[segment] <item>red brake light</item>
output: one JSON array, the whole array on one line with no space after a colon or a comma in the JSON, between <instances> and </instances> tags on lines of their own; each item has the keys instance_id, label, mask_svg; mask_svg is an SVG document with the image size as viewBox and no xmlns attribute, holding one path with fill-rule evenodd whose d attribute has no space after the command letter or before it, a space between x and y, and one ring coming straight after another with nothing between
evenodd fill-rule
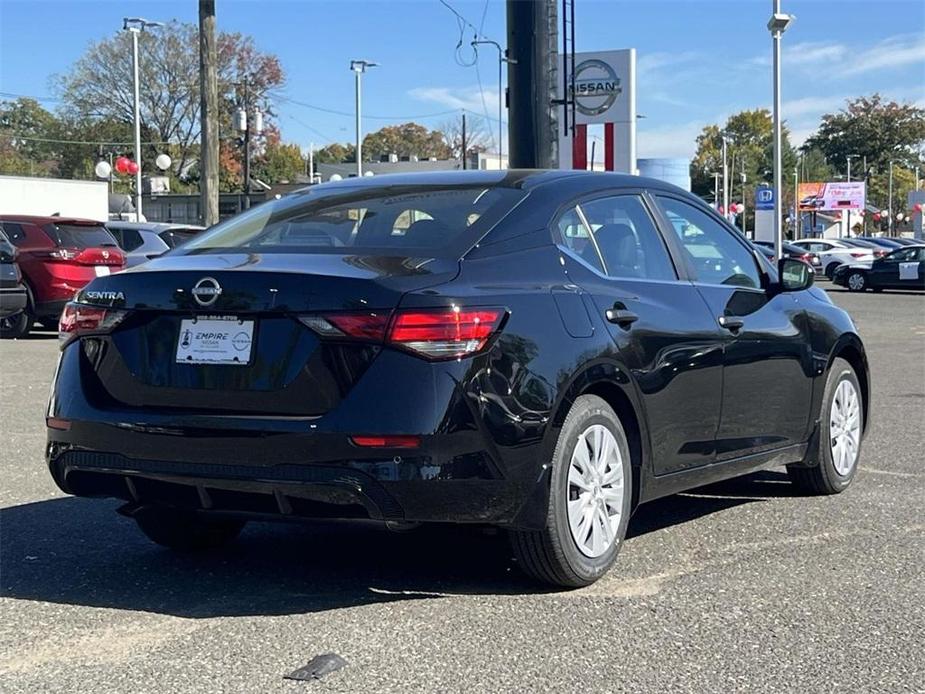
<instances>
[{"instance_id":1,"label":"red brake light","mask_svg":"<svg viewBox=\"0 0 925 694\"><path fill-rule=\"evenodd\" d=\"M356 445L362 447L391 448L419 448L421 441L421 437L413 435L381 435L377 436L351 436L351 441Z\"/></svg>"},{"instance_id":2,"label":"red brake light","mask_svg":"<svg viewBox=\"0 0 925 694\"><path fill-rule=\"evenodd\" d=\"M851 257L855 258L859 258L863 257L867 254L866 253L861 251L854 251L850 252Z\"/></svg>"},{"instance_id":3,"label":"red brake light","mask_svg":"<svg viewBox=\"0 0 925 694\"><path fill-rule=\"evenodd\" d=\"M455 308L447 310L402 311L397 313L391 325L388 338L390 343L397 344L432 359L453 358L464 356L480 351L500 324L505 312L499 309L469 309Z\"/></svg>"},{"instance_id":4,"label":"red brake light","mask_svg":"<svg viewBox=\"0 0 925 694\"><path fill-rule=\"evenodd\" d=\"M127 312L122 310L92 306L69 302L65 307L59 320L59 343L62 348L74 339L85 334L97 334L110 332L114 328L123 320Z\"/></svg>"},{"instance_id":5,"label":"red brake light","mask_svg":"<svg viewBox=\"0 0 925 694\"><path fill-rule=\"evenodd\" d=\"M471 355L483 349L492 335L498 330L506 314L501 308L482 308L466 309L455 307L448 309L412 309L395 311L392 315L374 312L366 313L345 313L305 316L299 318L305 325L324 337L347 337L399 346L431 360L450 359Z\"/></svg>"}]
</instances>

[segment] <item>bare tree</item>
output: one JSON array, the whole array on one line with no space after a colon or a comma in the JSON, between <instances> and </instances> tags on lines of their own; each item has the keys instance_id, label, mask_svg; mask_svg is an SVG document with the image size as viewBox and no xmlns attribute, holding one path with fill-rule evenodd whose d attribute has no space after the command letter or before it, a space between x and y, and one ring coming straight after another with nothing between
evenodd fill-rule
<instances>
[{"instance_id":1,"label":"bare tree","mask_svg":"<svg viewBox=\"0 0 925 694\"><path fill-rule=\"evenodd\" d=\"M468 154L483 152L487 150L491 140L483 118L467 113L466 122L466 137ZM439 126L438 130L443 133L444 140L452 152L452 157L462 159L462 116L446 121Z\"/></svg>"}]
</instances>

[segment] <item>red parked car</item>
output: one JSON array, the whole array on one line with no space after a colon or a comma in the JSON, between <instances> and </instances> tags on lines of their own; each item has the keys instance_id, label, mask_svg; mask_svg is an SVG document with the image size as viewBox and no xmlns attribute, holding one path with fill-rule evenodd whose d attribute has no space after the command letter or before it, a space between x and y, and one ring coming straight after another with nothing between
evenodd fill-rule
<instances>
[{"instance_id":1,"label":"red parked car","mask_svg":"<svg viewBox=\"0 0 925 694\"><path fill-rule=\"evenodd\" d=\"M17 259L28 294L27 306L20 314L4 320L0 326L0 334L4 338L17 338L26 335L36 321L49 328L54 328L65 304L92 279L121 270L126 260L115 239L100 221L60 217L45 217L5 214L0 216L0 222L6 235L19 251Z\"/></svg>"}]
</instances>

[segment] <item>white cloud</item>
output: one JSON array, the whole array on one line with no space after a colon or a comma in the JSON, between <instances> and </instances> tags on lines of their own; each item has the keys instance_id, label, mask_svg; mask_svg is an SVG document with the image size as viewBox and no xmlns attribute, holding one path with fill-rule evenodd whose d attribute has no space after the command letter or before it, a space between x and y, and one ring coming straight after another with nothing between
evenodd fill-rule
<instances>
[{"instance_id":1,"label":"white cloud","mask_svg":"<svg viewBox=\"0 0 925 694\"><path fill-rule=\"evenodd\" d=\"M487 109L488 116L496 119L498 98L497 88L484 88L481 92L478 86L471 86L467 87L419 87L409 90L408 95L420 101L436 103L449 108L464 110L478 114L484 114Z\"/></svg>"},{"instance_id":2,"label":"white cloud","mask_svg":"<svg viewBox=\"0 0 925 694\"><path fill-rule=\"evenodd\" d=\"M816 74L820 68L830 68L826 74L829 79L836 79L889 68L896 68L918 63L925 63L925 35L911 33L891 36L871 46L860 48L855 45L832 42L806 42L789 45L784 43L782 57L784 66ZM748 63L754 66L766 67L771 65L770 55L765 54L751 59Z\"/></svg>"},{"instance_id":3,"label":"white cloud","mask_svg":"<svg viewBox=\"0 0 925 694\"><path fill-rule=\"evenodd\" d=\"M696 139L706 124L713 122L721 122L718 120L707 119L653 128L647 128L644 120L638 125L637 134L637 154L638 158L685 157L692 158L696 150Z\"/></svg>"}]
</instances>

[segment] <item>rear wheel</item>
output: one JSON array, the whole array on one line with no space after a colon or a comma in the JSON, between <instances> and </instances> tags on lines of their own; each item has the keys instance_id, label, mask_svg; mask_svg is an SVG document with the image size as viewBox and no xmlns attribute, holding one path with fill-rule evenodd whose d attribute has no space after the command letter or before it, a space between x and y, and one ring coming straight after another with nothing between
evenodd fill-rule
<instances>
[{"instance_id":1,"label":"rear wheel","mask_svg":"<svg viewBox=\"0 0 925 694\"><path fill-rule=\"evenodd\" d=\"M868 284L866 275L863 271L855 270L849 273L847 277L847 286L850 292L860 292L866 290Z\"/></svg>"},{"instance_id":2,"label":"rear wheel","mask_svg":"<svg viewBox=\"0 0 925 694\"><path fill-rule=\"evenodd\" d=\"M165 507L152 507L141 510L134 517L139 527L146 536L157 544L179 551L197 551L219 547L226 544L237 537L245 525L244 521L204 518L192 512Z\"/></svg>"},{"instance_id":3,"label":"rear wheel","mask_svg":"<svg viewBox=\"0 0 925 694\"><path fill-rule=\"evenodd\" d=\"M603 399L595 396L581 396L576 400L564 422L553 457L546 525L539 531L511 531L510 536L515 556L525 573L541 581L563 587L578 587L592 584L611 567L623 542L631 510L632 472L628 443L623 427L613 410Z\"/></svg>"},{"instance_id":4,"label":"rear wheel","mask_svg":"<svg viewBox=\"0 0 925 694\"><path fill-rule=\"evenodd\" d=\"M824 273L828 280L832 280L834 276L834 272L841 263L835 262L831 262L824 268Z\"/></svg>"},{"instance_id":5,"label":"rear wheel","mask_svg":"<svg viewBox=\"0 0 925 694\"><path fill-rule=\"evenodd\" d=\"M789 476L796 485L805 491L814 494L833 494L841 492L849 486L855 475L860 454L864 417L860 386L853 367L846 361L839 358L834 361L827 378L820 417L818 445L811 458L812 467L798 466L788 466Z\"/></svg>"},{"instance_id":6,"label":"rear wheel","mask_svg":"<svg viewBox=\"0 0 925 694\"><path fill-rule=\"evenodd\" d=\"M29 332L32 326L34 319L28 308L8 317L0 319L0 338L5 339L18 339L26 336Z\"/></svg>"}]
</instances>

